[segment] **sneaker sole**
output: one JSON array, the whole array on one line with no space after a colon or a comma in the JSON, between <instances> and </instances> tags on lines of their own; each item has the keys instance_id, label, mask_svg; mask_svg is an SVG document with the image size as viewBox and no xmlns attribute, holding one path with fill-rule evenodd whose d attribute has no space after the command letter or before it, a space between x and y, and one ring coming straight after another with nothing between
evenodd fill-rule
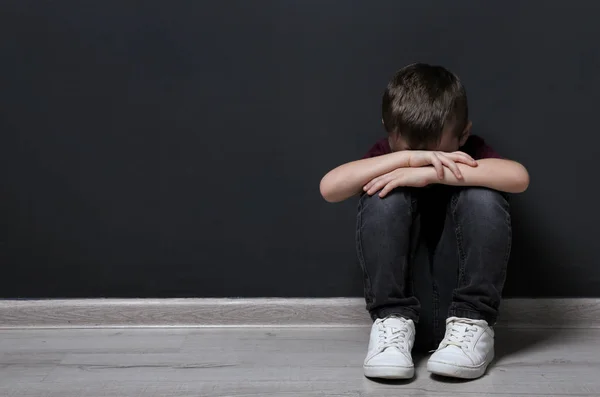
<instances>
[{"instance_id":1,"label":"sneaker sole","mask_svg":"<svg viewBox=\"0 0 600 397\"><path fill-rule=\"evenodd\" d=\"M410 379L414 377L414 367L383 366L363 366L365 376L369 378L394 379Z\"/></svg>"},{"instance_id":2,"label":"sneaker sole","mask_svg":"<svg viewBox=\"0 0 600 397\"><path fill-rule=\"evenodd\" d=\"M466 367L440 362L433 361L429 361L427 365L428 371L434 374L449 377L465 379L476 379L484 375L489 364L489 362L486 362L479 367Z\"/></svg>"}]
</instances>

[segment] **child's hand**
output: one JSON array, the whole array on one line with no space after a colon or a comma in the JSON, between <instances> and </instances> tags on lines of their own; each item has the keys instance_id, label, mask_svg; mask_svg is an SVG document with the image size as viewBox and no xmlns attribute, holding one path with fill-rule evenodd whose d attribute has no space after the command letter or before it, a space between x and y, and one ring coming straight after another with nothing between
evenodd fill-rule
<instances>
[{"instance_id":1,"label":"child's hand","mask_svg":"<svg viewBox=\"0 0 600 397\"><path fill-rule=\"evenodd\" d=\"M383 198L391 191L398 187L423 187L436 182L436 172L434 168L430 167L420 167L418 168L399 168L381 176L375 178L366 185L365 185L363 189L367 194L372 195L381 189L379 196Z\"/></svg>"},{"instance_id":2,"label":"child's hand","mask_svg":"<svg viewBox=\"0 0 600 397\"><path fill-rule=\"evenodd\" d=\"M436 169L438 178L441 180L444 176L444 167L449 168L458 180L463 179L462 175L456 163L462 163L473 167L477 167L477 162L472 157L465 153L460 151L454 152L428 151L410 151L409 159L408 163L409 167L422 167L431 165Z\"/></svg>"}]
</instances>

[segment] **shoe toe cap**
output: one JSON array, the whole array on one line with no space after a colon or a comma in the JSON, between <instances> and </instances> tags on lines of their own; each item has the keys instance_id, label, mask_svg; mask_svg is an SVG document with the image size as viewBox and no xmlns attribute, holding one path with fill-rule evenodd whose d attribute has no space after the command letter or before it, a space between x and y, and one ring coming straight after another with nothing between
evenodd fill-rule
<instances>
[{"instance_id":1,"label":"shoe toe cap","mask_svg":"<svg viewBox=\"0 0 600 397\"><path fill-rule=\"evenodd\" d=\"M437 351L430 357L429 361L462 366L473 366L474 364L472 360L459 347L449 346L445 348Z\"/></svg>"},{"instance_id":2,"label":"shoe toe cap","mask_svg":"<svg viewBox=\"0 0 600 397\"><path fill-rule=\"evenodd\" d=\"M365 360L364 365L369 366L389 366L408 367L412 367L413 365L412 359L408 357L402 352L398 350L394 349L388 349L380 353L373 355L369 357Z\"/></svg>"}]
</instances>

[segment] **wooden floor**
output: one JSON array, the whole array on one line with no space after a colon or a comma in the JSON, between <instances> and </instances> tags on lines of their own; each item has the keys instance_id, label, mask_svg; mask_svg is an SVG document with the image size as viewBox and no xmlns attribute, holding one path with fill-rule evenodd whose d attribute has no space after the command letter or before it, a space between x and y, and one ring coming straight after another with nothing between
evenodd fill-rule
<instances>
[{"instance_id":1,"label":"wooden floor","mask_svg":"<svg viewBox=\"0 0 600 397\"><path fill-rule=\"evenodd\" d=\"M351 328L317 328L97 329L13 330L0 331L0 396L39 396L50 397L93 396L130 397L153 396L361 396L600 396L600 329L497 329L497 359L484 378L468 382L432 378L426 371L426 356L416 356L417 377L409 382L377 382L363 378L362 367L368 334L368 327Z\"/></svg>"}]
</instances>

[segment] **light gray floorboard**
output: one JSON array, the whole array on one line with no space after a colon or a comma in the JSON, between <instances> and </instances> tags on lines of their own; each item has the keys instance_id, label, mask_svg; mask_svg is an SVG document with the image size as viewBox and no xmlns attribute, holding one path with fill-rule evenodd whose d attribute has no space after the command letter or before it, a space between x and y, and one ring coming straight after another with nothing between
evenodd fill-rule
<instances>
[{"instance_id":1,"label":"light gray floorboard","mask_svg":"<svg viewBox=\"0 0 600 397\"><path fill-rule=\"evenodd\" d=\"M179 351L187 337L188 331L181 329L67 329L50 330L39 329L35 330L20 330L0 331L0 353L20 353L29 352L40 353L55 352L68 353L72 352L105 353L135 352L142 353L167 352Z\"/></svg>"},{"instance_id":2,"label":"light gray floorboard","mask_svg":"<svg viewBox=\"0 0 600 397\"><path fill-rule=\"evenodd\" d=\"M416 355L417 377L409 382L376 382L363 378L361 364L365 354L368 328L328 328L121 329L69 330L20 330L0 331L0 396L23 397L43 397L190 396L342 396L346 397L395 396L600 396L600 329L499 329L497 333L497 359L484 378L468 382L432 378L426 371L426 356Z\"/></svg>"}]
</instances>

